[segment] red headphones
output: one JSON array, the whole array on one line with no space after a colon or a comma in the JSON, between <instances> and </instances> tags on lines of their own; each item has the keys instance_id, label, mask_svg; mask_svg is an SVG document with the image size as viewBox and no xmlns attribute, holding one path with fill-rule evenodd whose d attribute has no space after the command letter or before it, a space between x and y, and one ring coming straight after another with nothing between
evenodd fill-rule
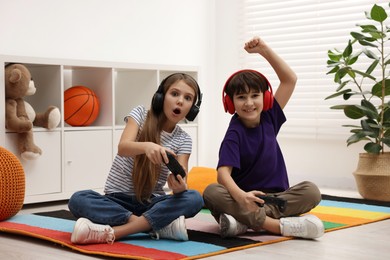
<instances>
[{"instance_id":1,"label":"red headphones","mask_svg":"<svg viewBox=\"0 0 390 260\"><path fill-rule=\"evenodd\" d=\"M235 113L235 109L233 101L226 93L225 91L226 87L229 83L232 78L239 73L244 72L251 72L255 73L261 77L262 78L266 80L268 87L268 88L263 94L263 111L269 110L273 105L273 94L271 85L268 80L264 75L257 71L253 70L245 69L246 70L241 70L234 73L229 77L224 86L222 94L222 99L225 111L226 112L230 112L228 113L233 114Z\"/></svg>"}]
</instances>

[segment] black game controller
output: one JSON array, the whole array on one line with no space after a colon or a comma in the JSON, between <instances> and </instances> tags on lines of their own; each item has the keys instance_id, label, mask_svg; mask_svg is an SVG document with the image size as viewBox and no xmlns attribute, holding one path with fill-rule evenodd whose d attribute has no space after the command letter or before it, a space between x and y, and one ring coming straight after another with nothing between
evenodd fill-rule
<instances>
[{"instance_id":1,"label":"black game controller","mask_svg":"<svg viewBox=\"0 0 390 260\"><path fill-rule=\"evenodd\" d=\"M263 200L267 204L274 204L278 206L280 211L282 212L286 209L285 208L287 201L281 198L270 195L257 195L257 197ZM262 206L261 204L260 206Z\"/></svg>"},{"instance_id":2,"label":"black game controller","mask_svg":"<svg viewBox=\"0 0 390 260\"><path fill-rule=\"evenodd\" d=\"M169 163L166 163L166 165L170 171L174 174L177 180L178 180L176 176L179 175L181 175L183 179L186 175L186 174L183 168L180 164L172 154L167 152L166 154L167 154L169 161Z\"/></svg>"}]
</instances>

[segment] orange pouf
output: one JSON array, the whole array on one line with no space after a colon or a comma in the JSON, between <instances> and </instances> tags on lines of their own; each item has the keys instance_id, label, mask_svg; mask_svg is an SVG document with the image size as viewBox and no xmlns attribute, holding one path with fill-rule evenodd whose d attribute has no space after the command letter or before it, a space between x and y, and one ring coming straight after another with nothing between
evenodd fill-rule
<instances>
[{"instance_id":1,"label":"orange pouf","mask_svg":"<svg viewBox=\"0 0 390 260\"><path fill-rule=\"evenodd\" d=\"M89 126L95 121L98 116L100 107L99 100L95 93L91 89L84 86L75 86L68 89L64 91L64 117L66 123L72 126Z\"/></svg>"},{"instance_id":2,"label":"orange pouf","mask_svg":"<svg viewBox=\"0 0 390 260\"><path fill-rule=\"evenodd\" d=\"M23 206L25 193L25 176L23 168L18 158L14 154L2 147L0 147L0 221L7 219L17 214Z\"/></svg>"}]
</instances>

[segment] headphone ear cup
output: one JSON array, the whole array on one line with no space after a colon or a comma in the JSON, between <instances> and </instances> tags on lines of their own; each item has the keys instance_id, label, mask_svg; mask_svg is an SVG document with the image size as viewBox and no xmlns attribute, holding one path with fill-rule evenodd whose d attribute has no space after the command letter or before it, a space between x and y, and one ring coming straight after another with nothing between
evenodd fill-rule
<instances>
[{"instance_id":1,"label":"headphone ear cup","mask_svg":"<svg viewBox=\"0 0 390 260\"><path fill-rule=\"evenodd\" d=\"M268 90L263 93L263 111L265 111L271 109L273 105L273 97L272 93Z\"/></svg>"},{"instance_id":2,"label":"headphone ear cup","mask_svg":"<svg viewBox=\"0 0 390 260\"><path fill-rule=\"evenodd\" d=\"M196 117L199 112L200 109L197 106L193 105L190 110L186 116L186 119L190 121L193 121Z\"/></svg>"},{"instance_id":3,"label":"headphone ear cup","mask_svg":"<svg viewBox=\"0 0 390 260\"><path fill-rule=\"evenodd\" d=\"M225 112L229 112L230 114L234 114L235 110L234 104L230 97L227 95L225 95L223 101Z\"/></svg>"},{"instance_id":4,"label":"headphone ear cup","mask_svg":"<svg viewBox=\"0 0 390 260\"><path fill-rule=\"evenodd\" d=\"M162 93L156 92L153 97L152 102L152 107L153 111L157 114L161 113L162 109L163 111L163 107L164 95Z\"/></svg>"}]
</instances>

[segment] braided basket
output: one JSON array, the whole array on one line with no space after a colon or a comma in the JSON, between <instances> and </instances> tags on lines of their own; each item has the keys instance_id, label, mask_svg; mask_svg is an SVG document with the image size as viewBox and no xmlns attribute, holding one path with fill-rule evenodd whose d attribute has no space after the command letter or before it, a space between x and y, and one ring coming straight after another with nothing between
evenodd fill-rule
<instances>
[{"instance_id":1,"label":"braided basket","mask_svg":"<svg viewBox=\"0 0 390 260\"><path fill-rule=\"evenodd\" d=\"M359 154L359 160L358 165L356 170L353 174L355 178L358 190L360 194L363 198L367 199L383 201L390 201L390 153L387 152L382 154L376 155L372 154L364 153Z\"/></svg>"},{"instance_id":2,"label":"braided basket","mask_svg":"<svg viewBox=\"0 0 390 260\"><path fill-rule=\"evenodd\" d=\"M18 158L14 154L2 147L0 147L0 221L7 219L17 214L23 206L25 193L25 176L23 168Z\"/></svg>"}]
</instances>

